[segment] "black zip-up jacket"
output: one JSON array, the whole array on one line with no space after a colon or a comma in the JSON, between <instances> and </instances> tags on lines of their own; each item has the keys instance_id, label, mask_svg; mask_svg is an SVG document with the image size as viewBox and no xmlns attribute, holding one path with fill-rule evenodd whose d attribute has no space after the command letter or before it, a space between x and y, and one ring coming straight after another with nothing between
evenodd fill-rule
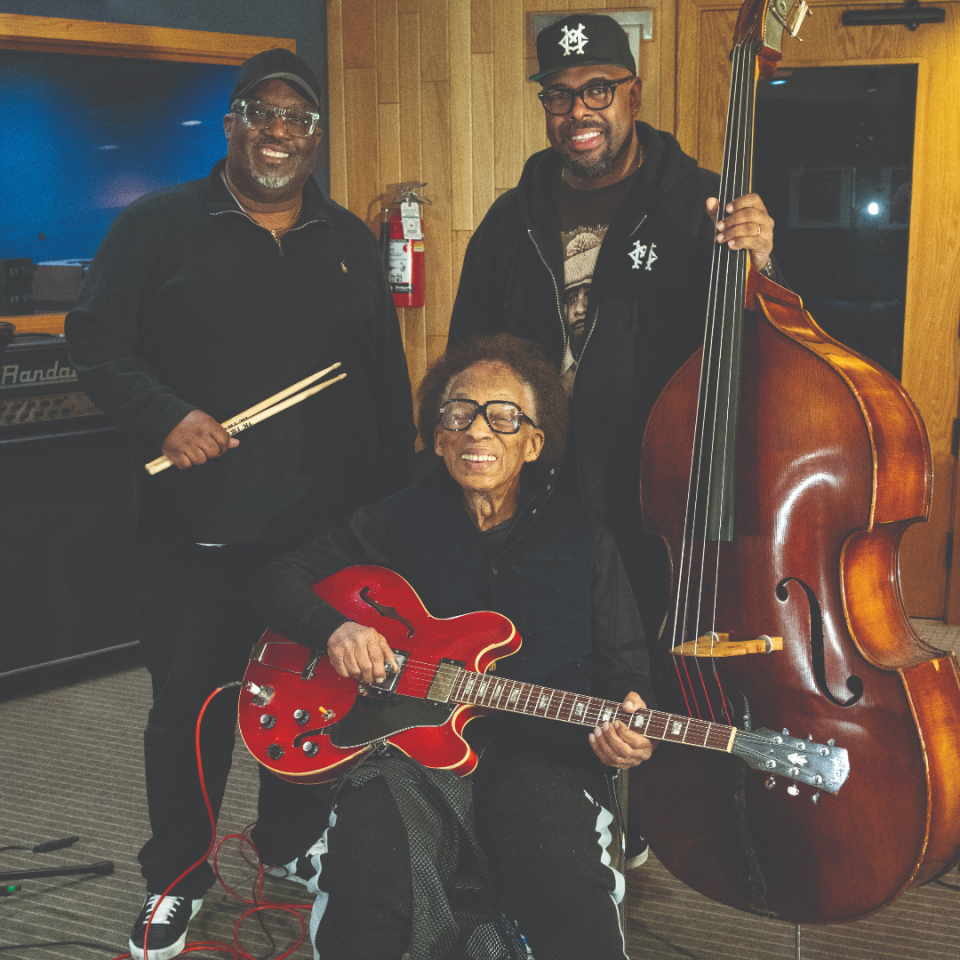
<instances>
[{"instance_id":1,"label":"black zip-up jacket","mask_svg":"<svg viewBox=\"0 0 960 960\"><path fill-rule=\"evenodd\" d=\"M71 358L85 392L133 437L140 481L142 535L205 543L298 542L320 533L359 504L374 501L407 484L414 436L409 381L398 323L375 238L357 217L324 197L313 177L305 185L298 223L278 241L241 211L222 180L223 160L208 177L153 193L134 202L118 216L98 251L65 326ZM199 408L221 422L338 360L347 379L239 435L240 446L201 466L148 476L139 465L157 456L168 433L191 411Z\"/></svg>"},{"instance_id":2,"label":"black zip-up jacket","mask_svg":"<svg viewBox=\"0 0 960 960\"><path fill-rule=\"evenodd\" d=\"M700 168L671 135L639 122L636 129L644 154L637 182L616 213L600 248L591 287L587 335L572 390L569 448L558 486L590 505L611 529L628 570L649 636L658 634L642 595L653 562L660 570L648 589L662 600L666 590L666 570L659 547L643 534L639 498L639 462L643 433L652 405L672 375L702 345L708 281L715 229L705 210L706 198L718 195L719 176ZM506 331L538 342L559 366L566 350L566 332L560 305L564 276L559 221L552 189L561 158L550 148L529 158L517 187L495 200L468 245L450 327L450 343L475 335Z\"/></svg>"},{"instance_id":3,"label":"black zip-up jacket","mask_svg":"<svg viewBox=\"0 0 960 960\"><path fill-rule=\"evenodd\" d=\"M584 505L554 490L553 471L530 465L524 468L518 513L506 540L490 542L474 525L462 507L462 491L440 465L436 475L375 505L364 506L330 532L268 562L251 580L252 597L264 622L283 635L306 646L322 647L335 629L348 620L313 592L311 585L353 564L378 564L404 576L433 617L448 618L479 610L494 610L510 618L522 636L521 650L497 663L497 675L619 701L634 690L651 706L655 706L641 624L623 566L609 532ZM583 729L532 717L513 717L507 726L535 738L540 746L586 762L592 755Z\"/></svg>"}]
</instances>

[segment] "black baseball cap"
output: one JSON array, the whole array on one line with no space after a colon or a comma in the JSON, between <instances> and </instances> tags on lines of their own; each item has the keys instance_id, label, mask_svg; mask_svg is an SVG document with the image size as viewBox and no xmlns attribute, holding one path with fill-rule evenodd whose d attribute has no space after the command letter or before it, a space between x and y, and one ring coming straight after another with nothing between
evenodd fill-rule
<instances>
[{"instance_id":1,"label":"black baseball cap","mask_svg":"<svg viewBox=\"0 0 960 960\"><path fill-rule=\"evenodd\" d=\"M619 23L609 16L593 14L572 14L539 31L537 38L538 72L528 79L535 81L554 73L573 67L588 65L620 65L636 75L636 63L630 48L627 35Z\"/></svg>"},{"instance_id":2,"label":"black baseball cap","mask_svg":"<svg viewBox=\"0 0 960 960\"><path fill-rule=\"evenodd\" d=\"M259 84L270 79L279 79L287 82L319 108L320 102L319 92L321 88L313 71L299 56L284 48L276 48L256 54L241 65L239 69L237 82L231 95L230 102L242 97Z\"/></svg>"}]
</instances>

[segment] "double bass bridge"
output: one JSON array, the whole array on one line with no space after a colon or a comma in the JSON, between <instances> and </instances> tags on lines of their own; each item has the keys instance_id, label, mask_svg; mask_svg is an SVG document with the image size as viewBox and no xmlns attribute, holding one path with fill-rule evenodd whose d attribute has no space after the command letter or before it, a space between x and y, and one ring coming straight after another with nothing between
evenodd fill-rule
<instances>
[{"instance_id":1,"label":"double bass bridge","mask_svg":"<svg viewBox=\"0 0 960 960\"><path fill-rule=\"evenodd\" d=\"M712 632L672 648L671 653L676 657L698 657L707 658L726 657L769 653L783 650L783 637L772 637L764 634L753 640L745 641L730 641L729 634Z\"/></svg>"}]
</instances>

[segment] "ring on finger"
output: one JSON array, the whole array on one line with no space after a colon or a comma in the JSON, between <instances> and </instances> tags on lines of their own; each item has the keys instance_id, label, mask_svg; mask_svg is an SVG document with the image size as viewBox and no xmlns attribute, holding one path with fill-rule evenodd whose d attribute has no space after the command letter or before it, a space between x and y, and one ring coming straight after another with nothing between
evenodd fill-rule
<instances>
[{"instance_id":1,"label":"ring on finger","mask_svg":"<svg viewBox=\"0 0 960 960\"><path fill-rule=\"evenodd\" d=\"M758 225L758 235L759 237L762 233L762 229L760 225Z\"/></svg>"}]
</instances>

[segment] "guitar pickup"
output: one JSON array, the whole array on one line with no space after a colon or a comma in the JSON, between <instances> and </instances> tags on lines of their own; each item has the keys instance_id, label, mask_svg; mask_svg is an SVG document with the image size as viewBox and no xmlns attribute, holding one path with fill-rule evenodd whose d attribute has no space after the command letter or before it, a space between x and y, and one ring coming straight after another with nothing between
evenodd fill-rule
<instances>
[{"instance_id":1,"label":"guitar pickup","mask_svg":"<svg viewBox=\"0 0 960 960\"><path fill-rule=\"evenodd\" d=\"M389 662L384 664L387 672L384 681L376 682L361 685L365 688L364 693L380 697L390 697L394 692L409 655L406 651L394 651L395 656L399 669L393 670Z\"/></svg>"}]
</instances>

